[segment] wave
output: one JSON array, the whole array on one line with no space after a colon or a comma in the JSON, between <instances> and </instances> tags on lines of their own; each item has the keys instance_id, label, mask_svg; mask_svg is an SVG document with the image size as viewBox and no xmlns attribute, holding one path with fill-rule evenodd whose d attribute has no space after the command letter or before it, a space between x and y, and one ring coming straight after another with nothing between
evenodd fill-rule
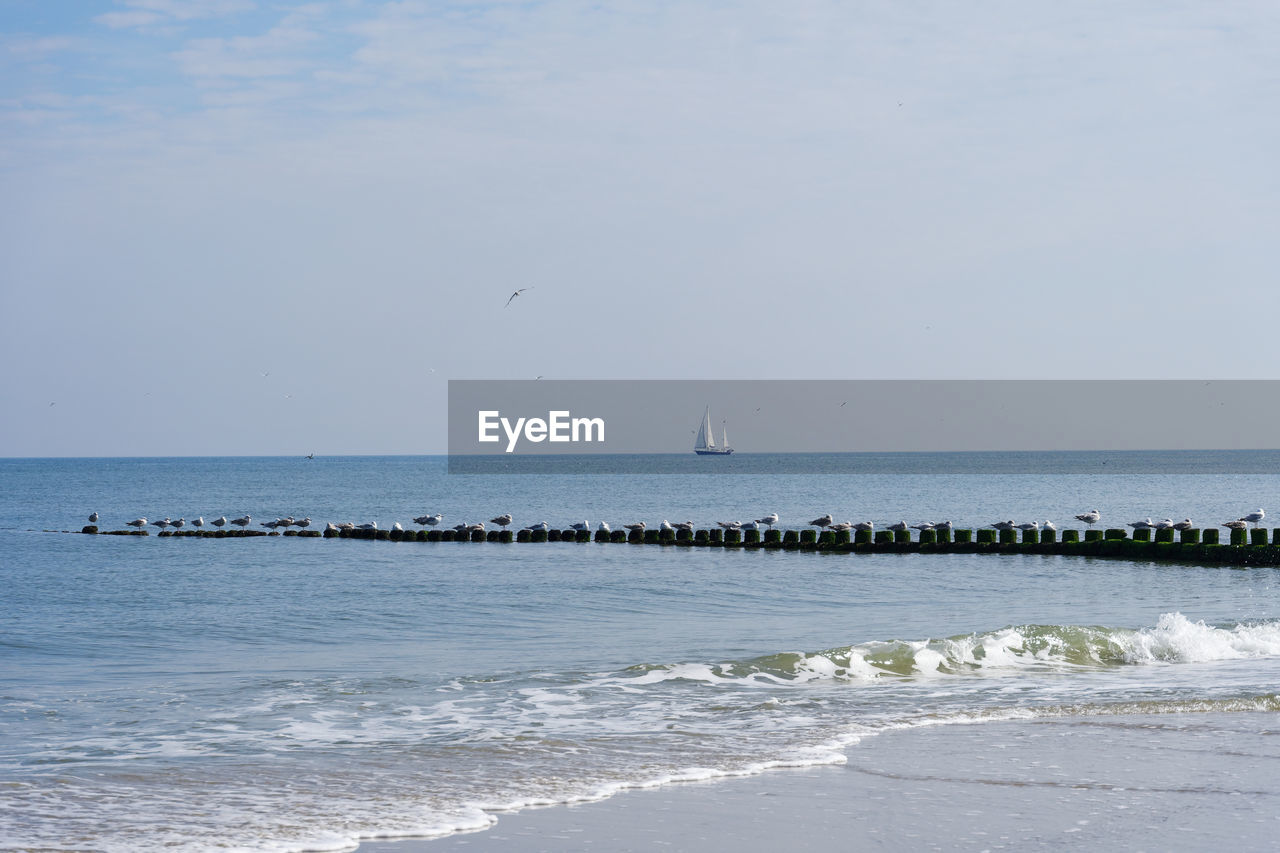
<instances>
[{"instance_id":1,"label":"wave","mask_svg":"<svg viewBox=\"0 0 1280 853\"><path fill-rule=\"evenodd\" d=\"M1155 626L1137 629L1095 626L1025 625L939 639L875 641L814 652L789 652L715 664L689 663L645 665L630 668L619 681L639 685L675 680L766 686L822 681L866 681L897 677L923 678L977 674L995 674L1032 670L1047 671L1092 670L1130 666L1204 662L1280 656L1280 621L1240 623L1230 627L1212 626L1175 612L1162 615Z\"/></svg>"}]
</instances>

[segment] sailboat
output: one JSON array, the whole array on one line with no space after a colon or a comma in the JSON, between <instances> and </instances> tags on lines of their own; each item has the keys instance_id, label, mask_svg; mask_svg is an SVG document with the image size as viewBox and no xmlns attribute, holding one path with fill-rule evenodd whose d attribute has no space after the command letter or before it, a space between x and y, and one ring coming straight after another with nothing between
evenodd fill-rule
<instances>
[{"instance_id":1,"label":"sailboat","mask_svg":"<svg viewBox=\"0 0 1280 853\"><path fill-rule=\"evenodd\" d=\"M717 447L715 441L709 413L709 405L706 410L695 439L694 452L699 455L730 455L733 451L727 440L727 428L723 428L721 445Z\"/></svg>"}]
</instances>

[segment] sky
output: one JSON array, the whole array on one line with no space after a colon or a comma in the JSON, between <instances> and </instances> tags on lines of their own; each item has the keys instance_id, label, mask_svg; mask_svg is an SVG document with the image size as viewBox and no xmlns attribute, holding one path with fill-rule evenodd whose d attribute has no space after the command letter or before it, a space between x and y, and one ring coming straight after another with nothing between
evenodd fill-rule
<instances>
[{"instance_id":1,"label":"sky","mask_svg":"<svg viewBox=\"0 0 1280 853\"><path fill-rule=\"evenodd\" d=\"M0 7L0 343L0 456L436 453L446 450L447 379L1276 379L1280 200L1280 7L1264 2L628 2L499 2L203 0L5 0Z\"/></svg>"}]
</instances>

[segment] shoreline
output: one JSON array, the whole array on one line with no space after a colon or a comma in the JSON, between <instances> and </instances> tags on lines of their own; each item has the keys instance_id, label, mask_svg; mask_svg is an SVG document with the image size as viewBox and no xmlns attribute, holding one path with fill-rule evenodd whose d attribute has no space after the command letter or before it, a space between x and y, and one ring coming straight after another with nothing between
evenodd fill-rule
<instances>
[{"instance_id":1,"label":"shoreline","mask_svg":"<svg viewBox=\"0 0 1280 853\"><path fill-rule=\"evenodd\" d=\"M1270 849L1280 821L1275 809L1280 787L1273 768L1280 755L1272 714L1215 712L1016 720L886 731L847 748L847 764L770 770L758 775L623 791L603 801L495 813L491 828L435 838L362 842L355 853L523 853L534 851L696 850L702 853L779 850L840 851L873 847L884 849L990 850L1064 846L1094 849Z\"/></svg>"}]
</instances>

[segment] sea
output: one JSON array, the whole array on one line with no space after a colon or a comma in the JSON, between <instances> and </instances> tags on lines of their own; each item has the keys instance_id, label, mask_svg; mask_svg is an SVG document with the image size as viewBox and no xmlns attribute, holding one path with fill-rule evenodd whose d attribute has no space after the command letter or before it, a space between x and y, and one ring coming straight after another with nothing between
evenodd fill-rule
<instances>
[{"instance_id":1,"label":"sea","mask_svg":"<svg viewBox=\"0 0 1280 853\"><path fill-rule=\"evenodd\" d=\"M446 526L512 513L515 525L692 521L700 527L778 513L780 528L798 528L826 513L850 521L944 521L975 529L1008 518L1084 529L1073 515L1099 509L1104 527L1165 516L1213 527L1263 507L1280 514L1280 457L1273 452L1115 454L1023 456L1018 466L997 465L999 454L905 454L899 465L818 454L740 471L672 457L661 465L583 462L569 473L450 474L445 457L0 459L0 849L56 851L349 851L368 839L433 838L490 827L514 810L600 800L689 780L729 786L734 778L851 762L874 742L930 744L930 755L962 754L951 770L976 760L973 735L1015 720L1099 724L1091 771L1101 790L1120 790L1137 762L1156 760L1185 808L1212 813L1223 797L1261 819L1231 840L1236 849L1264 849L1274 842L1280 699L1280 570L1044 555L871 555L585 543L427 543L284 537L194 539L79 535L92 511L105 531L136 518L290 517L412 527L412 517L441 512ZM1057 767L1026 744L1017 784L1062 784ZM1145 836L1148 849L1180 849L1172 828Z\"/></svg>"}]
</instances>

